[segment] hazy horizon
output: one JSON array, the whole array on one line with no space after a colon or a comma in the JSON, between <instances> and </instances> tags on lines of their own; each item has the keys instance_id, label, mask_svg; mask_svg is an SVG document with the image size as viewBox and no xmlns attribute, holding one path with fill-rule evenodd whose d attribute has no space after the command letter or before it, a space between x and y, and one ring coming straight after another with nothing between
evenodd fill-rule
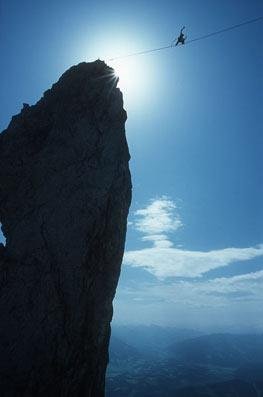
<instances>
[{"instance_id":1,"label":"hazy horizon","mask_svg":"<svg viewBox=\"0 0 263 397\"><path fill-rule=\"evenodd\" d=\"M167 329L181 331L193 331L200 332L201 335L220 334L236 334L255 335L253 334L262 335L263 333L263 329L259 328L254 329L250 326L244 327L240 327L240 328L235 325L232 327L215 327L207 328L203 327L197 328L185 327L174 325L160 325L153 323L118 323L113 321L111 325L112 329L125 328L137 328L144 327L149 328L154 327L162 329Z\"/></svg>"}]
</instances>

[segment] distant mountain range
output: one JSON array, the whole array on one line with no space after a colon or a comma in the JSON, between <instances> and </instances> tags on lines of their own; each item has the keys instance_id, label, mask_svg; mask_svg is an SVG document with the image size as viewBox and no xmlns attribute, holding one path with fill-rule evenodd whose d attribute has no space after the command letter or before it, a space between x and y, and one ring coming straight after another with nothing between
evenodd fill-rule
<instances>
[{"instance_id":1,"label":"distant mountain range","mask_svg":"<svg viewBox=\"0 0 263 397\"><path fill-rule=\"evenodd\" d=\"M110 348L110 363L107 378L107 397L257 397L263 397L263 335L241 335L221 334L203 335L193 330L182 330L152 326L147 327L139 326L137 327L121 327L113 330Z\"/></svg>"},{"instance_id":2,"label":"distant mountain range","mask_svg":"<svg viewBox=\"0 0 263 397\"><path fill-rule=\"evenodd\" d=\"M181 329L173 327L162 327L155 325L143 326L145 325L138 325L136 326L115 326L112 331L112 335L122 341L133 347L139 351L145 354L150 355L161 353L163 355L166 349L171 345L188 339L197 337L203 335L201 332L195 330L187 329Z\"/></svg>"},{"instance_id":3,"label":"distant mountain range","mask_svg":"<svg viewBox=\"0 0 263 397\"><path fill-rule=\"evenodd\" d=\"M226 367L236 367L242 364L251 363L259 361L263 361L263 335L242 335L220 334L211 334L175 343L169 347L169 354L174 358L180 362L188 363L192 363L204 365L212 365Z\"/></svg>"}]
</instances>

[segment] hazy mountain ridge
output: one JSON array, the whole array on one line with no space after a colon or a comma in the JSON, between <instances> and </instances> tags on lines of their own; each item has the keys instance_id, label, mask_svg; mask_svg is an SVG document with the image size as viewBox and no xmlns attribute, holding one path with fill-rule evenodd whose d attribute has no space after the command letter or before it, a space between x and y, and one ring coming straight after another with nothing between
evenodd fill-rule
<instances>
[{"instance_id":1,"label":"hazy mountain ridge","mask_svg":"<svg viewBox=\"0 0 263 397\"><path fill-rule=\"evenodd\" d=\"M178 342L203 335L200 331L188 329L184 329L173 327L163 327L156 325L150 325L146 326L142 325L135 325L133 326L116 326L112 328L112 335L123 341L133 347L145 354L149 354L151 355L161 353L162 355L165 354L166 348L174 343Z\"/></svg>"},{"instance_id":2,"label":"hazy mountain ridge","mask_svg":"<svg viewBox=\"0 0 263 397\"><path fill-rule=\"evenodd\" d=\"M169 355L181 362L194 363L198 363L204 365L213 365L229 367L235 367L240 365L240 363L247 363L261 361L263 357L263 335L243 335L221 334L212 334L179 342L169 347Z\"/></svg>"},{"instance_id":3,"label":"hazy mountain ridge","mask_svg":"<svg viewBox=\"0 0 263 397\"><path fill-rule=\"evenodd\" d=\"M163 356L161 350L154 346L151 355L148 347L153 344L153 339L147 344L146 354L136 349L136 354L129 360L122 361L120 351L115 349L119 339L115 339L111 347L112 354L107 375L107 397L121 397L125 396L140 397L223 397L262 397L263 389L263 363L258 362L263 344L263 335L247 335L211 334L183 340L170 344L163 349ZM156 340L157 344L160 336L166 334L170 335L170 330L154 327L154 332L159 334ZM152 335L153 327L139 327L143 335L142 340L145 340L147 332ZM131 344L139 344L138 337L130 340ZM202 353L203 348L205 353L198 359L198 352ZM187 329L187 335L196 332ZM134 346L130 346L130 350L134 353ZM125 352L129 351L125 342ZM131 328L127 334L131 336ZM207 354L211 347L211 355ZM249 361L246 356L250 352ZM257 350L258 354L251 355ZM167 337L168 342L171 337Z\"/></svg>"}]
</instances>

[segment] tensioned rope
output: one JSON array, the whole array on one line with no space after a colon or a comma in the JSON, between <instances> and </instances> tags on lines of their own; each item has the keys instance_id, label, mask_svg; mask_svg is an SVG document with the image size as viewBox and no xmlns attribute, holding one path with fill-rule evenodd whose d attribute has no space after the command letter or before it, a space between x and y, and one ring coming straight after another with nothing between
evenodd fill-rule
<instances>
[{"instance_id":1,"label":"tensioned rope","mask_svg":"<svg viewBox=\"0 0 263 397\"><path fill-rule=\"evenodd\" d=\"M213 36L232 30L248 24L254 23L260 20L263 20L263 16L250 20L246 21L245 22L230 26L225 28L205 35L186 41L184 45L186 45L196 41L203 40L212 36ZM109 61L112 61L140 55L146 54L171 48L175 48L175 45L170 45L162 47L136 52L121 56L119 56L109 59Z\"/></svg>"}]
</instances>

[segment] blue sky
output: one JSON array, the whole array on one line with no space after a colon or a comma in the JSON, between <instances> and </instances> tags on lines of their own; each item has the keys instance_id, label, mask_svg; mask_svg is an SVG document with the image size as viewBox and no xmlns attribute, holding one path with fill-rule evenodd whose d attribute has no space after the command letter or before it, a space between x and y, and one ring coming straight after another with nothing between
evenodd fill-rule
<instances>
[{"instance_id":1,"label":"blue sky","mask_svg":"<svg viewBox=\"0 0 263 397\"><path fill-rule=\"evenodd\" d=\"M119 323L152 323L204 329L263 330L263 300L262 285L263 277L262 242L262 180L263 26L262 21L205 40L148 55L111 62L119 74L128 118L126 127L131 156L131 168L133 180L133 201L130 213L124 264L115 302L114 322ZM9 0L1 2L0 18L1 56L0 70L2 79L0 129L5 129L12 116L20 111L23 102L34 104L46 89L72 64L97 59L106 59L131 52L168 45L184 24L188 40L263 15L263 3L259 0L248 1L244 0L129 1L67 1L55 0L51 2Z\"/></svg>"}]
</instances>

